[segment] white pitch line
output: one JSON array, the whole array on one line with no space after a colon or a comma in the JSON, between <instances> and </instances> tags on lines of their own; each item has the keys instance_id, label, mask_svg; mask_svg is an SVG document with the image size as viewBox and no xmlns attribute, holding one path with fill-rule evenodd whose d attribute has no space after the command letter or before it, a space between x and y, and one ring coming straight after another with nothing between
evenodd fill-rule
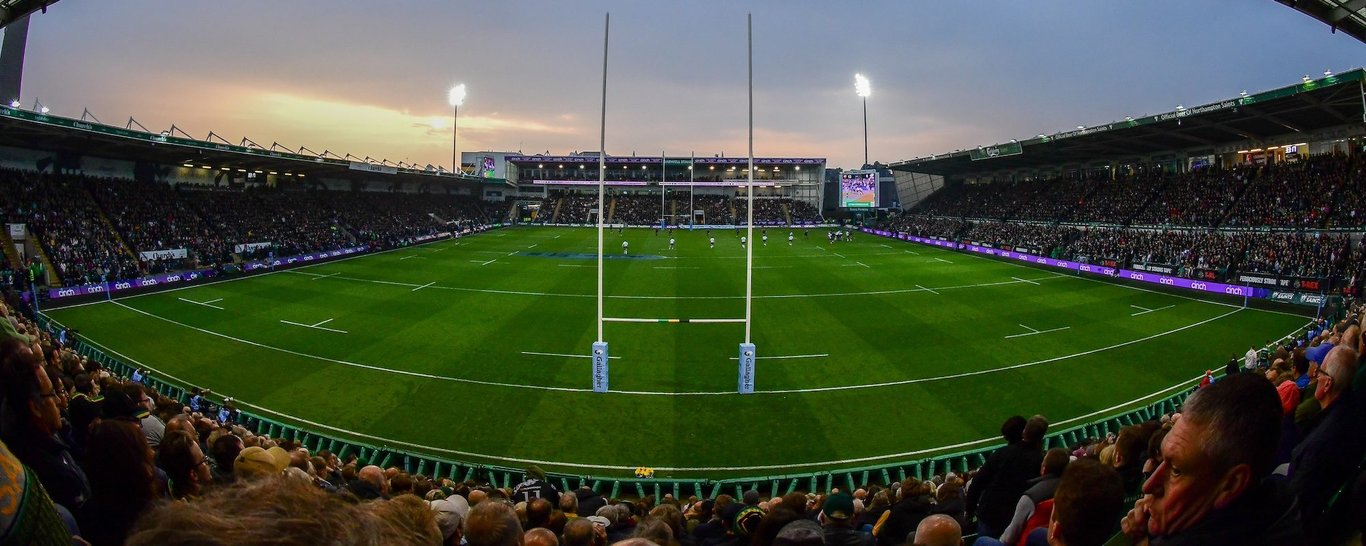
<instances>
[{"instance_id":1,"label":"white pitch line","mask_svg":"<svg viewBox=\"0 0 1366 546\"><path fill-rule=\"evenodd\" d=\"M700 267L676 266L657 266L652 269L700 269Z\"/></svg>"},{"instance_id":2,"label":"white pitch line","mask_svg":"<svg viewBox=\"0 0 1366 546\"><path fill-rule=\"evenodd\" d=\"M914 251L908 250L904 250L904 252L914 255L919 255L919 253Z\"/></svg>"},{"instance_id":3,"label":"white pitch line","mask_svg":"<svg viewBox=\"0 0 1366 546\"><path fill-rule=\"evenodd\" d=\"M322 278L327 278L339 275L342 273L338 272L334 272L334 273L323 275L318 275L318 276L311 279L309 280L314 281L315 281Z\"/></svg>"},{"instance_id":4,"label":"white pitch line","mask_svg":"<svg viewBox=\"0 0 1366 546\"><path fill-rule=\"evenodd\" d=\"M826 249L818 246L813 248L817 248L815 249L823 251L827 251Z\"/></svg>"},{"instance_id":5,"label":"white pitch line","mask_svg":"<svg viewBox=\"0 0 1366 546\"><path fill-rule=\"evenodd\" d=\"M794 266L753 266L752 269L780 269L791 268Z\"/></svg>"},{"instance_id":6,"label":"white pitch line","mask_svg":"<svg viewBox=\"0 0 1366 546\"><path fill-rule=\"evenodd\" d=\"M557 235L553 238L557 239L561 237L561 235Z\"/></svg>"},{"instance_id":7,"label":"white pitch line","mask_svg":"<svg viewBox=\"0 0 1366 546\"><path fill-rule=\"evenodd\" d=\"M934 259L941 262L948 263L952 264L954 262L940 258L936 257Z\"/></svg>"},{"instance_id":8,"label":"white pitch line","mask_svg":"<svg viewBox=\"0 0 1366 546\"><path fill-rule=\"evenodd\" d=\"M784 355L770 356L756 356L756 359L792 359L815 358L821 358L828 357L830 354L823 353L819 354ZM738 360L738 357L730 357L729 360Z\"/></svg>"},{"instance_id":9,"label":"white pitch line","mask_svg":"<svg viewBox=\"0 0 1366 546\"><path fill-rule=\"evenodd\" d=\"M870 268L871 267L861 262L856 261L855 263L860 266L862 266L866 268Z\"/></svg>"},{"instance_id":10,"label":"white pitch line","mask_svg":"<svg viewBox=\"0 0 1366 546\"><path fill-rule=\"evenodd\" d=\"M437 283L435 281L421 286L411 289L413 290L410 291L415 292L424 288L427 288Z\"/></svg>"},{"instance_id":11,"label":"white pitch line","mask_svg":"<svg viewBox=\"0 0 1366 546\"><path fill-rule=\"evenodd\" d=\"M347 331L319 326L333 319L331 319L317 324L311 325L290 321L284 320L283 319L279 321L282 323L303 327L329 331L338 333L347 334Z\"/></svg>"},{"instance_id":12,"label":"white pitch line","mask_svg":"<svg viewBox=\"0 0 1366 546\"><path fill-rule=\"evenodd\" d=\"M1132 316L1136 316L1149 313L1163 310L1168 309L1174 307L1174 305L1169 305L1164 307L1153 309L1146 309L1142 311L1130 314ZM1143 309L1142 307L1136 306L1131 305L1131 307L1137 307Z\"/></svg>"},{"instance_id":13,"label":"white pitch line","mask_svg":"<svg viewBox=\"0 0 1366 546\"><path fill-rule=\"evenodd\" d=\"M1034 330L1028 333L1011 335L1004 336L1005 339L1008 339L1021 337L1041 334L1065 330L1070 329L1070 326L1045 330L1035 330L1026 326L1024 327L1031 330Z\"/></svg>"},{"instance_id":14,"label":"white pitch line","mask_svg":"<svg viewBox=\"0 0 1366 546\"><path fill-rule=\"evenodd\" d=\"M939 292L929 288L927 288L917 284L916 287L921 290L930 292L931 293L939 296Z\"/></svg>"},{"instance_id":15,"label":"white pitch line","mask_svg":"<svg viewBox=\"0 0 1366 546\"><path fill-rule=\"evenodd\" d=\"M507 256L512 256L517 254L518 252L519 251L514 251L509 253L508 252Z\"/></svg>"},{"instance_id":16,"label":"white pitch line","mask_svg":"<svg viewBox=\"0 0 1366 546\"><path fill-rule=\"evenodd\" d=\"M839 257L842 258L846 258L845 256L841 254L836 252L834 255Z\"/></svg>"},{"instance_id":17,"label":"white pitch line","mask_svg":"<svg viewBox=\"0 0 1366 546\"><path fill-rule=\"evenodd\" d=\"M1040 285L1037 282L1019 278L1020 277L1013 277L1013 276L1010 278L1020 281L1025 282L1036 285Z\"/></svg>"},{"instance_id":18,"label":"white pitch line","mask_svg":"<svg viewBox=\"0 0 1366 546\"><path fill-rule=\"evenodd\" d=\"M496 261L497 260L495 257L495 259L484 262L481 263L481 266L485 266Z\"/></svg>"},{"instance_id":19,"label":"white pitch line","mask_svg":"<svg viewBox=\"0 0 1366 546\"><path fill-rule=\"evenodd\" d=\"M217 306L211 304L222 300L222 298L217 299L206 302L200 302L191 300L184 298L176 298L182 301L189 303L222 310L225 308Z\"/></svg>"},{"instance_id":20,"label":"white pitch line","mask_svg":"<svg viewBox=\"0 0 1366 546\"><path fill-rule=\"evenodd\" d=\"M596 266L591 265L569 264L559 264L558 267L563 267L586 268L591 268Z\"/></svg>"},{"instance_id":21,"label":"white pitch line","mask_svg":"<svg viewBox=\"0 0 1366 546\"><path fill-rule=\"evenodd\" d=\"M581 354L572 354L550 353L542 352L522 351L521 354L526 355L560 357L571 358L582 358L591 359L593 355ZM620 359L620 356L609 356L609 359Z\"/></svg>"},{"instance_id":22,"label":"white pitch line","mask_svg":"<svg viewBox=\"0 0 1366 546\"><path fill-rule=\"evenodd\" d=\"M888 249L894 248L890 246L885 244L880 244L878 245L885 248L890 248Z\"/></svg>"},{"instance_id":23,"label":"white pitch line","mask_svg":"<svg viewBox=\"0 0 1366 546\"><path fill-rule=\"evenodd\" d=\"M400 261L415 258L419 257L415 255L410 255L400 258Z\"/></svg>"},{"instance_id":24,"label":"white pitch line","mask_svg":"<svg viewBox=\"0 0 1366 546\"><path fill-rule=\"evenodd\" d=\"M1148 308L1136 305L1131 304L1130 307L1136 308L1145 311L1150 312L1153 310Z\"/></svg>"},{"instance_id":25,"label":"white pitch line","mask_svg":"<svg viewBox=\"0 0 1366 546\"><path fill-rule=\"evenodd\" d=\"M534 248L539 245L537 244L533 244L527 247L529 249Z\"/></svg>"}]
</instances>

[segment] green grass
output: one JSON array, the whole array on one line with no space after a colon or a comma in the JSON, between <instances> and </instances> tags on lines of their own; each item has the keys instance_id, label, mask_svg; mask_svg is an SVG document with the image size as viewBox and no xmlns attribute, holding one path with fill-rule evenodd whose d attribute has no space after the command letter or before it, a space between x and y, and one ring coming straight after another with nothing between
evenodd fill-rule
<instances>
[{"instance_id":1,"label":"green grass","mask_svg":"<svg viewBox=\"0 0 1366 546\"><path fill-rule=\"evenodd\" d=\"M226 282L53 311L48 315L81 331L84 338L166 375L237 398L251 411L332 434L457 460L521 466L530 460L566 473L625 476L638 466L654 467L665 476L753 476L888 463L992 443L1005 416L1043 413L1061 428L1123 411L1172 392L1255 343L1286 335L1305 323L1306 318L1113 285L1108 282L865 235L850 243L827 244L822 229L787 245L785 229L770 229L770 244L754 248L753 340L761 357L823 354L827 357L759 360L756 395L737 396L736 345L743 340L743 324L607 324L613 394L591 393L589 359L522 354L532 352L587 355L595 337L595 260L565 254L593 254L595 229L519 228ZM667 235L628 228L632 254L665 258L605 261L606 316L654 318L743 318L746 255L733 231L716 230L717 248L709 249L704 233L677 232L679 250L667 250ZM604 240L609 255L619 254L622 236L610 231ZM285 324L283 320L331 328L343 333Z\"/></svg>"}]
</instances>

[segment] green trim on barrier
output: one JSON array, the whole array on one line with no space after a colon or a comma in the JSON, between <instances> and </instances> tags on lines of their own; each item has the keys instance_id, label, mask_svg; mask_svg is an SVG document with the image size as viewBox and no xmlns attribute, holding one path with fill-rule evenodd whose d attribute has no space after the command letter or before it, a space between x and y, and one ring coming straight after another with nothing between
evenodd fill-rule
<instances>
[{"instance_id":1,"label":"green trim on barrier","mask_svg":"<svg viewBox=\"0 0 1366 546\"><path fill-rule=\"evenodd\" d=\"M604 485L610 484L610 498L618 498L624 487L642 497L646 495L646 483L657 497L668 487L677 498L686 493L705 498L714 498L732 488L737 498L747 491L767 482L771 495L782 495L781 482L788 482L785 492L794 492L804 483L813 491L827 491L839 485L853 490L867 482L870 476L879 476L887 483L894 474L900 482L911 476L921 479L949 471L962 472L985 463L987 456L1002 445L996 444L986 447L897 463L817 472L714 480L681 479L677 480L631 480L587 475L550 474L549 479L559 481L567 490L570 479L599 492ZM241 412L238 424L259 435L294 439L307 446L310 439L317 448L325 443L341 460L354 453L362 464L375 464L385 468L395 463L410 472L423 473L430 467L438 477L444 464L453 480L464 469L462 480L485 480L499 487L511 487L521 475L522 469L477 464L427 456L387 447L357 442L299 428L246 412ZM1074 445L1083 438L1098 438L1127 425L1145 422L1157 416L1175 411L1193 390L1193 386L1178 393L1139 408L1101 420L1051 432L1044 441L1050 447ZM100 363L116 375L128 378L135 368L77 339L73 348L77 353ZM186 403L189 397L186 385L175 384L156 378L146 378L144 382L165 396ZM40 314L37 324L54 334L51 320ZM1292 337L1303 335L1303 329Z\"/></svg>"}]
</instances>

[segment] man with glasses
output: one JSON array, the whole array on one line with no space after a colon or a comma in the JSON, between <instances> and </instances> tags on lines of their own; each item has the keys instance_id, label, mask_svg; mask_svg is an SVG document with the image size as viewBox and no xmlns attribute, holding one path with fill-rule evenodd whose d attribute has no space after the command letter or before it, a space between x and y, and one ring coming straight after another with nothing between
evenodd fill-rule
<instances>
[{"instance_id":1,"label":"man with glasses","mask_svg":"<svg viewBox=\"0 0 1366 546\"><path fill-rule=\"evenodd\" d=\"M16 337L9 337L0 342L0 385L3 389L5 421L0 436L22 463L31 468L56 502L74 511L90 496L90 488L86 476L73 457L68 446L56 436L62 426L62 417L57 401L60 395L41 365L41 352L34 353L33 347Z\"/></svg>"},{"instance_id":2,"label":"man with glasses","mask_svg":"<svg viewBox=\"0 0 1366 546\"><path fill-rule=\"evenodd\" d=\"M1290 487L1298 497L1302 520L1309 532L1317 528L1329 500L1346 479L1350 477L1366 451L1366 435L1362 435L1363 415L1360 401L1351 388L1356 372L1358 354L1350 347L1344 345L1332 349L1319 369L1314 396L1322 408L1317 424L1292 453L1289 469Z\"/></svg>"}]
</instances>

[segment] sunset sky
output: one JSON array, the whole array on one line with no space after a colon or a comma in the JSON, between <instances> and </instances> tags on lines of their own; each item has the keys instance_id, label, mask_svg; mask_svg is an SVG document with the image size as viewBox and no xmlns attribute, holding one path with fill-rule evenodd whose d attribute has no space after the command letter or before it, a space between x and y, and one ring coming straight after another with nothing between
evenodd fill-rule
<instances>
[{"instance_id":1,"label":"sunset sky","mask_svg":"<svg viewBox=\"0 0 1366 546\"><path fill-rule=\"evenodd\" d=\"M426 0L345 3L314 0L62 0L32 18L23 88L25 108L39 100L56 114L77 118L86 107L106 124L124 125L130 115L155 132L175 125L198 139L212 131L236 144L245 136L261 144L449 166L452 116L445 94L454 83L467 83L470 93L459 115L459 149L563 153L598 149L604 13L612 13L606 149L613 155L746 155L745 14L754 15L755 153L761 156L828 157L833 168L862 164L862 109L852 85L856 71L869 76L874 91L868 103L870 157L889 162L1166 111L1296 83L1302 76L1344 71L1362 64L1364 45L1272 0L1103 2L1075 0L950 2L892 1L553 1L457 2Z\"/></svg>"}]
</instances>

